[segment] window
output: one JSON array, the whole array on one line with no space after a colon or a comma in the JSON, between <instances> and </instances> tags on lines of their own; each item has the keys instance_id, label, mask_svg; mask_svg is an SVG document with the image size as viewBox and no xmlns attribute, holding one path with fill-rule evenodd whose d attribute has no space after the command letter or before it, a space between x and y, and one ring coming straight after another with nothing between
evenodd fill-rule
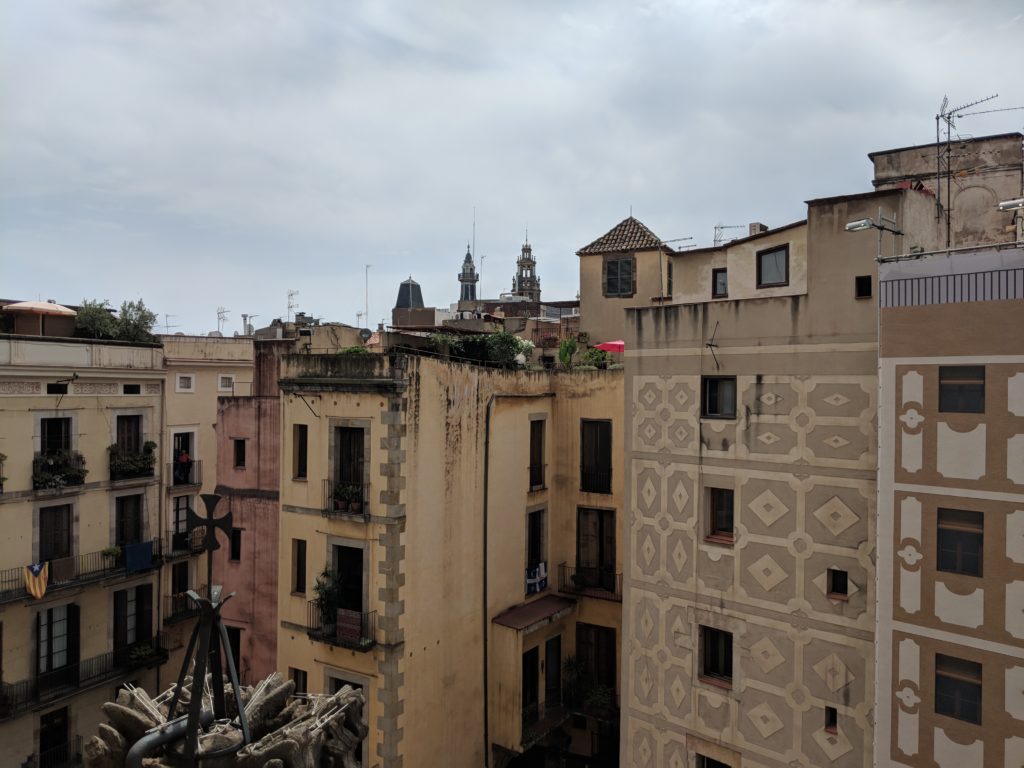
<instances>
[{"instance_id":1,"label":"window","mask_svg":"<svg viewBox=\"0 0 1024 768\"><path fill-rule=\"evenodd\" d=\"M188 561L185 561L172 564L171 579L171 591L174 596L185 592L191 588L190 581L190 565Z\"/></svg>"},{"instance_id":2,"label":"window","mask_svg":"<svg viewBox=\"0 0 1024 768\"><path fill-rule=\"evenodd\" d=\"M667 263L667 297L670 298L673 296L673 280L674 276L673 263L670 258Z\"/></svg>"},{"instance_id":3,"label":"window","mask_svg":"<svg viewBox=\"0 0 1024 768\"><path fill-rule=\"evenodd\" d=\"M872 295L872 275L855 276L855 298L859 299L870 298Z\"/></svg>"},{"instance_id":4,"label":"window","mask_svg":"<svg viewBox=\"0 0 1024 768\"><path fill-rule=\"evenodd\" d=\"M358 500L362 501L362 492L364 477L364 429L356 427L337 427L335 431L336 436L335 441L337 452L337 459L334 482L338 485L358 489L360 495Z\"/></svg>"},{"instance_id":5,"label":"window","mask_svg":"<svg viewBox=\"0 0 1024 768\"><path fill-rule=\"evenodd\" d=\"M292 592L297 593L306 593L306 541L301 539L292 539Z\"/></svg>"},{"instance_id":6,"label":"window","mask_svg":"<svg viewBox=\"0 0 1024 768\"><path fill-rule=\"evenodd\" d=\"M136 395L141 394L141 384L123 384L122 391L124 395Z\"/></svg>"},{"instance_id":7,"label":"window","mask_svg":"<svg viewBox=\"0 0 1024 768\"><path fill-rule=\"evenodd\" d=\"M834 599L846 599L849 593L848 572L844 570L834 569L829 568L827 571L828 596Z\"/></svg>"},{"instance_id":8,"label":"window","mask_svg":"<svg viewBox=\"0 0 1024 768\"><path fill-rule=\"evenodd\" d=\"M71 450L71 417L62 417L60 418L44 418L40 420L40 451L44 454L48 454L67 451Z\"/></svg>"},{"instance_id":9,"label":"window","mask_svg":"<svg viewBox=\"0 0 1024 768\"><path fill-rule=\"evenodd\" d=\"M152 637L151 617L152 613L152 584L146 584L114 592L114 651L126 649L138 643L150 641Z\"/></svg>"},{"instance_id":10,"label":"window","mask_svg":"<svg viewBox=\"0 0 1024 768\"><path fill-rule=\"evenodd\" d=\"M728 296L728 280L726 268L717 268L712 270L712 298L724 298Z\"/></svg>"},{"instance_id":11,"label":"window","mask_svg":"<svg viewBox=\"0 0 1024 768\"><path fill-rule=\"evenodd\" d=\"M234 468L245 468L246 464L246 441L243 439L233 439L234 457Z\"/></svg>"},{"instance_id":12,"label":"window","mask_svg":"<svg viewBox=\"0 0 1024 768\"><path fill-rule=\"evenodd\" d=\"M59 505L61 506L46 507L39 509L39 562L66 558L71 556L71 505Z\"/></svg>"},{"instance_id":13,"label":"window","mask_svg":"<svg viewBox=\"0 0 1024 768\"><path fill-rule=\"evenodd\" d=\"M304 424L293 424L293 477L305 479L307 476L307 448L308 426Z\"/></svg>"},{"instance_id":14,"label":"window","mask_svg":"<svg viewBox=\"0 0 1024 768\"><path fill-rule=\"evenodd\" d=\"M789 244L757 253L757 287L762 288L788 285L789 279L788 266Z\"/></svg>"},{"instance_id":15,"label":"window","mask_svg":"<svg viewBox=\"0 0 1024 768\"><path fill-rule=\"evenodd\" d=\"M974 576L982 576L983 556L983 513L939 508L937 519L937 570Z\"/></svg>"},{"instance_id":16,"label":"window","mask_svg":"<svg viewBox=\"0 0 1024 768\"><path fill-rule=\"evenodd\" d=\"M606 257L604 264L605 277L604 284L606 297L630 297L635 294L634 281L634 258L630 256L622 257Z\"/></svg>"},{"instance_id":17,"label":"window","mask_svg":"<svg viewBox=\"0 0 1024 768\"><path fill-rule=\"evenodd\" d=\"M240 561L241 557L242 539L242 528L233 527L231 531L230 552L230 561Z\"/></svg>"},{"instance_id":18,"label":"window","mask_svg":"<svg viewBox=\"0 0 1024 768\"><path fill-rule=\"evenodd\" d=\"M734 539L734 492L730 489L708 488L709 521L708 538L719 541L731 543Z\"/></svg>"},{"instance_id":19,"label":"window","mask_svg":"<svg viewBox=\"0 0 1024 768\"><path fill-rule=\"evenodd\" d=\"M308 676L306 671L301 669L289 667L289 678L295 683L294 693L299 694L308 693Z\"/></svg>"},{"instance_id":20,"label":"window","mask_svg":"<svg viewBox=\"0 0 1024 768\"><path fill-rule=\"evenodd\" d=\"M116 420L116 444L121 453L142 454L143 448L142 415L117 415Z\"/></svg>"},{"instance_id":21,"label":"window","mask_svg":"<svg viewBox=\"0 0 1024 768\"><path fill-rule=\"evenodd\" d=\"M142 528L143 522L142 508L143 497L140 493L126 496L120 496L115 499L115 544L121 548L128 544L141 543L143 532Z\"/></svg>"},{"instance_id":22,"label":"window","mask_svg":"<svg viewBox=\"0 0 1024 768\"><path fill-rule=\"evenodd\" d=\"M939 366L939 412L984 413L985 379L985 366Z\"/></svg>"},{"instance_id":23,"label":"window","mask_svg":"<svg viewBox=\"0 0 1024 768\"><path fill-rule=\"evenodd\" d=\"M712 627L700 626L700 634L701 676L709 679L723 681L731 684L732 678L732 634Z\"/></svg>"},{"instance_id":24,"label":"window","mask_svg":"<svg viewBox=\"0 0 1024 768\"><path fill-rule=\"evenodd\" d=\"M935 713L944 715L980 725L982 721L981 701L982 691L982 664L936 653L935 662Z\"/></svg>"},{"instance_id":25,"label":"window","mask_svg":"<svg viewBox=\"0 0 1024 768\"><path fill-rule=\"evenodd\" d=\"M530 454L529 477L529 486L531 490L539 489L544 487L544 420L537 419L530 422Z\"/></svg>"},{"instance_id":26,"label":"window","mask_svg":"<svg viewBox=\"0 0 1024 768\"><path fill-rule=\"evenodd\" d=\"M736 377L714 377L702 377L702 418L734 419L736 415Z\"/></svg>"},{"instance_id":27,"label":"window","mask_svg":"<svg viewBox=\"0 0 1024 768\"><path fill-rule=\"evenodd\" d=\"M578 622L576 626L576 650L577 660L586 671L589 678L599 685L615 690L617 689L616 658L616 640L614 628Z\"/></svg>"},{"instance_id":28,"label":"window","mask_svg":"<svg viewBox=\"0 0 1024 768\"><path fill-rule=\"evenodd\" d=\"M68 384L64 382L62 383L47 383L46 388L47 394L64 395L68 393Z\"/></svg>"},{"instance_id":29,"label":"window","mask_svg":"<svg viewBox=\"0 0 1024 768\"><path fill-rule=\"evenodd\" d=\"M615 510L579 508L577 514L576 568L573 581L576 585L584 587L596 587L617 593L616 575L615 571L616 561Z\"/></svg>"},{"instance_id":30,"label":"window","mask_svg":"<svg viewBox=\"0 0 1024 768\"><path fill-rule=\"evenodd\" d=\"M195 381L193 375L189 374L178 374L176 377L176 392L195 392Z\"/></svg>"},{"instance_id":31,"label":"window","mask_svg":"<svg viewBox=\"0 0 1024 768\"><path fill-rule=\"evenodd\" d=\"M36 686L41 690L50 690L68 684L78 684L76 664L79 660L79 608L75 603L41 610L36 614L37 664Z\"/></svg>"},{"instance_id":32,"label":"window","mask_svg":"<svg viewBox=\"0 0 1024 768\"><path fill-rule=\"evenodd\" d=\"M173 498L172 543L172 549L178 551L183 551L189 549L188 523L188 512L191 507L191 496L178 496Z\"/></svg>"},{"instance_id":33,"label":"window","mask_svg":"<svg viewBox=\"0 0 1024 768\"><path fill-rule=\"evenodd\" d=\"M581 491L606 494L611 493L611 434L612 422L608 420L592 420L582 419L581 424Z\"/></svg>"},{"instance_id":34,"label":"window","mask_svg":"<svg viewBox=\"0 0 1024 768\"><path fill-rule=\"evenodd\" d=\"M539 648L535 647L523 653L521 669L522 683L521 689L522 709L523 724L536 722L539 716L538 707L539 685Z\"/></svg>"},{"instance_id":35,"label":"window","mask_svg":"<svg viewBox=\"0 0 1024 768\"><path fill-rule=\"evenodd\" d=\"M546 561L545 552L545 515L543 509L528 513L527 520L527 569L536 569L540 563Z\"/></svg>"},{"instance_id":36,"label":"window","mask_svg":"<svg viewBox=\"0 0 1024 768\"><path fill-rule=\"evenodd\" d=\"M225 375L223 374L218 376L218 391L232 391L234 386L234 375Z\"/></svg>"},{"instance_id":37,"label":"window","mask_svg":"<svg viewBox=\"0 0 1024 768\"><path fill-rule=\"evenodd\" d=\"M824 728L827 733L838 733L838 715L837 708L829 706L825 706L825 724Z\"/></svg>"},{"instance_id":38,"label":"window","mask_svg":"<svg viewBox=\"0 0 1024 768\"><path fill-rule=\"evenodd\" d=\"M703 755L697 754L696 759L696 768L732 768L727 764Z\"/></svg>"}]
</instances>

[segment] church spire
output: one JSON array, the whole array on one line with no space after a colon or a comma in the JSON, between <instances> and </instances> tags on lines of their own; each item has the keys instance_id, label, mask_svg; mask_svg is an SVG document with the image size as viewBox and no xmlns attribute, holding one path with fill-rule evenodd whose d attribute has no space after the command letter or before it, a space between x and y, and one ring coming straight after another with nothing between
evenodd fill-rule
<instances>
[{"instance_id":1,"label":"church spire","mask_svg":"<svg viewBox=\"0 0 1024 768\"><path fill-rule=\"evenodd\" d=\"M461 285L460 301L476 301L476 285L479 280L479 277L475 269L471 250L469 244L467 244L467 249L458 279Z\"/></svg>"}]
</instances>

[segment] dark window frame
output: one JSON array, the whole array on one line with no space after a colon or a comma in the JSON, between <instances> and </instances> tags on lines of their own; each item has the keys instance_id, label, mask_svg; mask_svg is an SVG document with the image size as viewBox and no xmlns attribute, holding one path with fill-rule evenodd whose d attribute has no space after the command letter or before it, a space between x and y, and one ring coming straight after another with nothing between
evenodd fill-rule
<instances>
[{"instance_id":1,"label":"dark window frame","mask_svg":"<svg viewBox=\"0 0 1024 768\"><path fill-rule=\"evenodd\" d=\"M847 570L829 568L827 571L827 591L829 599L844 600L848 600L849 594L849 576Z\"/></svg>"},{"instance_id":2,"label":"dark window frame","mask_svg":"<svg viewBox=\"0 0 1024 768\"><path fill-rule=\"evenodd\" d=\"M634 255L616 254L604 255L602 267L602 292L604 297L613 298L630 298L636 295L636 259ZM622 264L629 264L629 283L628 288L623 288Z\"/></svg>"},{"instance_id":3,"label":"dark window frame","mask_svg":"<svg viewBox=\"0 0 1024 768\"><path fill-rule=\"evenodd\" d=\"M733 633L714 627L700 625L700 679L731 688L733 679Z\"/></svg>"},{"instance_id":4,"label":"dark window frame","mask_svg":"<svg viewBox=\"0 0 1024 768\"><path fill-rule=\"evenodd\" d=\"M307 542L303 539L292 539L292 593L299 594L305 594L307 589L306 578L306 574L307 566L306 562L307 552Z\"/></svg>"},{"instance_id":5,"label":"dark window frame","mask_svg":"<svg viewBox=\"0 0 1024 768\"><path fill-rule=\"evenodd\" d=\"M838 711L836 707L826 706L825 709L825 723L824 730L828 733L832 733L834 734L838 732Z\"/></svg>"},{"instance_id":6,"label":"dark window frame","mask_svg":"<svg viewBox=\"0 0 1024 768\"><path fill-rule=\"evenodd\" d=\"M233 527L231 530L230 545L230 551L229 560L233 562L241 562L242 538L242 533L243 529L238 527Z\"/></svg>"},{"instance_id":7,"label":"dark window frame","mask_svg":"<svg viewBox=\"0 0 1024 768\"><path fill-rule=\"evenodd\" d=\"M938 366L938 409L940 413L985 413L985 381L986 377L985 366Z\"/></svg>"},{"instance_id":8,"label":"dark window frame","mask_svg":"<svg viewBox=\"0 0 1024 768\"><path fill-rule=\"evenodd\" d=\"M72 556L74 552L73 512L72 505L68 504L43 506L39 510L39 561L61 559Z\"/></svg>"},{"instance_id":9,"label":"dark window frame","mask_svg":"<svg viewBox=\"0 0 1024 768\"><path fill-rule=\"evenodd\" d=\"M716 542L732 544L735 540L735 498L733 489L707 487L706 492L708 507L708 533L705 539Z\"/></svg>"},{"instance_id":10,"label":"dark window frame","mask_svg":"<svg viewBox=\"0 0 1024 768\"><path fill-rule=\"evenodd\" d=\"M304 424L293 424L293 479L307 479L308 475L308 425Z\"/></svg>"},{"instance_id":11,"label":"dark window frame","mask_svg":"<svg viewBox=\"0 0 1024 768\"><path fill-rule=\"evenodd\" d=\"M580 419L580 491L607 495L612 493L612 454L613 428L611 419ZM588 437L588 432L594 433Z\"/></svg>"},{"instance_id":12,"label":"dark window frame","mask_svg":"<svg viewBox=\"0 0 1024 768\"><path fill-rule=\"evenodd\" d=\"M547 540L546 521L546 509L540 509L527 512L527 569L531 570L537 568L541 562L547 562L546 549Z\"/></svg>"},{"instance_id":13,"label":"dark window frame","mask_svg":"<svg viewBox=\"0 0 1024 768\"><path fill-rule=\"evenodd\" d=\"M789 243L779 246L775 246L756 252L756 277L758 289L764 288L783 287L788 286L790 282L789 257ZM765 282L763 278L763 261L764 257L772 255L781 251L784 255L784 279L781 281L769 282Z\"/></svg>"},{"instance_id":14,"label":"dark window frame","mask_svg":"<svg viewBox=\"0 0 1024 768\"><path fill-rule=\"evenodd\" d=\"M545 464L544 460L545 424L545 419L532 419L530 423L530 447L529 476L529 491L540 490L545 487Z\"/></svg>"},{"instance_id":15,"label":"dark window frame","mask_svg":"<svg viewBox=\"0 0 1024 768\"><path fill-rule=\"evenodd\" d=\"M935 713L978 725L982 725L983 687L983 668L981 663L936 653L935 658Z\"/></svg>"},{"instance_id":16,"label":"dark window frame","mask_svg":"<svg viewBox=\"0 0 1024 768\"><path fill-rule=\"evenodd\" d=\"M939 507L936 514L936 572L951 573L982 578L984 571L984 516L982 512L971 510L961 510ZM976 566L971 565L976 561Z\"/></svg>"},{"instance_id":17,"label":"dark window frame","mask_svg":"<svg viewBox=\"0 0 1024 768\"><path fill-rule=\"evenodd\" d=\"M855 299L867 299L872 297L873 293L873 279L872 275L859 275L855 277Z\"/></svg>"},{"instance_id":18,"label":"dark window frame","mask_svg":"<svg viewBox=\"0 0 1024 768\"><path fill-rule=\"evenodd\" d=\"M233 464L235 469L244 469L246 466L246 440L243 438L233 439Z\"/></svg>"},{"instance_id":19,"label":"dark window frame","mask_svg":"<svg viewBox=\"0 0 1024 768\"><path fill-rule=\"evenodd\" d=\"M289 667L289 677L295 684L294 694L304 694L308 692L308 675L307 671L299 668Z\"/></svg>"},{"instance_id":20,"label":"dark window frame","mask_svg":"<svg viewBox=\"0 0 1024 768\"><path fill-rule=\"evenodd\" d=\"M735 420L737 416L737 376L702 376L701 385L701 419ZM722 392L716 392L712 398L710 388L720 382L732 381L732 411L722 411L720 404L715 412L709 410L713 398L717 402L723 399Z\"/></svg>"},{"instance_id":21,"label":"dark window frame","mask_svg":"<svg viewBox=\"0 0 1024 768\"><path fill-rule=\"evenodd\" d=\"M728 267L712 268L711 285L711 294L712 298L728 298ZM724 292L718 291L718 275L725 275L725 288Z\"/></svg>"},{"instance_id":22,"label":"dark window frame","mask_svg":"<svg viewBox=\"0 0 1024 768\"><path fill-rule=\"evenodd\" d=\"M73 422L71 417L42 417L40 421L40 453L45 454L66 452L72 450L73 442L72 438Z\"/></svg>"}]
</instances>

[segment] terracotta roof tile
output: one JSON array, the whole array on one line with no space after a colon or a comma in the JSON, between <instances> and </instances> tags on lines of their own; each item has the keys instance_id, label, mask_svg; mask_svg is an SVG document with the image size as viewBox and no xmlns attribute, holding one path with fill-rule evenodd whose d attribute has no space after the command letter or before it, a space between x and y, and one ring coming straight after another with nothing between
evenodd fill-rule
<instances>
[{"instance_id":1,"label":"terracotta roof tile","mask_svg":"<svg viewBox=\"0 0 1024 768\"><path fill-rule=\"evenodd\" d=\"M587 255L664 248L668 249L654 233L638 220L631 216L621 222L604 235L577 251L577 255Z\"/></svg>"}]
</instances>

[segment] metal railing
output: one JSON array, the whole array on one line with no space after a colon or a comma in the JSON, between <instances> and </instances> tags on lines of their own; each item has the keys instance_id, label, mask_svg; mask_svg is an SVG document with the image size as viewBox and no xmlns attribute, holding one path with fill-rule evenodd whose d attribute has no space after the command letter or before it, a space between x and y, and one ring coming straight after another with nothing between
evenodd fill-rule
<instances>
[{"instance_id":1,"label":"metal railing","mask_svg":"<svg viewBox=\"0 0 1024 768\"><path fill-rule=\"evenodd\" d=\"M340 609L325 605L319 600L310 600L307 605L307 633L310 638L326 643L356 650L365 651L373 647L375 643L376 611L365 613Z\"/></svg>"},{"instance_id":2,"label":"metal railing","mask_svg":"<svg viewBox=\"0 0 1024 768\"><path fill-rule=\"evenodd\" d=\"M362 483L352 482L333 482L326 478L323 482L323 495L322 514L326 517L344 516L365 518L369 516L368 491L368 486Z\"/></svg>"},{"instance_id":3,"label":"metal railing","mask_svg":"<svg viewBox=\"0 0 1024 768\"><path fill-rule=\"evenodd\" d=\"M75 736L69 742L37 753L35 765L39 768L68 768L82 764L82 736Z\"/></svg>"},{"instance_id":4,"label":"metal railing","mask_svg":"<svg viewBox=\"0 0 1024 768\"><path fill-rule=\"evenodd\" d=\"M131 671L166 662L167 656L162 635L158 634L151 639L139 642L125 648L113 650L75 664L71 664L13 683L0 683L0 720L9 718L43 703L47 703L74 694L77 690L116 678Z\"/></svg>"},{"instance_id":5,"label":"metal railing","mask_svg":"<svg viewBox=\"0 0 1024 768\"><path fill-rule=\"evenodd\" d=\"M1024 299L1024 268L1010 268L998 270L958 274L935 275L885 280L880 281L880 303L882 308L1017 299Z\"/></svg>"},{"instance_id":6,"label":"metal railing","mask_svg":"<svg viewBox=\"0 0 1024 768\"><path fill-rule=\"evenodd\" d=\"M199 607L186 592L179 593L165 596L164 623L170 625L198 615ZM208 597L208 585L204 585L191 589L201 597Z\"/></svg>"},{"instance_id":7,"label":"metal railing","mask_svg":"<svg viewBox=\"0 0 1024 768\"><path fill-rule=\"evenodd\" d=\"M611 493L611 483L612 471L611 467L604 468L590 467L581 464L580 473L580 487L581 491L605 494Z\"/></svg>"},{"instance_id":8,"label":"metal railing","mask_svg":"<svg viewBox=\"0 0 1024 768\"><path fill-rule=\"evenodd\" d=\"M35 453L32 466L32 484L33 490L57 490L67 487L75 487L84 484L87 472L84 458L78 451L62 450Z\"/></svg>"},{"instance_id":9,"label":"metal railing","mask_svg":"<svg viewBox=\"0 0 1024 768\"><path fill-rule=\"evenodd\" d=\"M144 554L139 561L129 558L126 549L129 545L49 561L50 565L47 587L47 594L59 589L74 587L89 582L128 573L128 567L132 566L131 574L153 569L159 565L161 550L161 539L154 539L144 543L152 543L151 557L146 565ZM0 570L0 604L29 597L25 584L25 566Z\"/></svg>"},{"instance_id":10,"label":"metal railing","mask_svg":"<svg viewBox=\"0 0 1024 768\"><path fill-rule=\"evenodd\" d=\"M542 489L544 487L545 479L545 464L541 464L537 465L529 465L529 486L530 490Z\"/></svg>"},{"instance_id":11,"label":"metal railing","mask_svg":"<svg viewBox=\"0 0 1024 768\"><path fill-rule=\"evenodd\" d=\"M115 443L108 448L109 477L111 481L116 481L139 478L148 478L154 476L157 457L156 450L156 443L150 440L149 435L142 435L139 442L142 447L137 450L130 450Z\"/></svg>"},{"instance_id":12,"label":"metal railing","mask_svg":"<svg viewBox=\"0 0 1024 768\"><path fill-rule=\"evenodd\" d=\"M205 535L205 526L201 526L188 531L170 531L166 534L163 545L163 554L165 558L175 559L197 554L203 550L203 539Z\"/></svg>"},{"instance_id":13,"label":"metal railing","mask_svg":"<svg viewBox=\"0 0 1024 768\"><path fill-rule=\"evenodd\" d=\"M168 464L167 469L167 476L170 478L172 486L179 486L200 485L202 481L202 461L198 460L191 460L187 461L175 461Z\"/></svg>"},{"instance_id":14,"label":"metal railing","mask_svg":"<svg viewBox=\"0 0 1024 768\"><path fill-rule=\"evenodd\" d=\"M620 601L622 600L622 574L609 569L591 567L571 566L562 562L559 566L559 591L572 594L578 594Z\"/></svg>"}]
</instances>

